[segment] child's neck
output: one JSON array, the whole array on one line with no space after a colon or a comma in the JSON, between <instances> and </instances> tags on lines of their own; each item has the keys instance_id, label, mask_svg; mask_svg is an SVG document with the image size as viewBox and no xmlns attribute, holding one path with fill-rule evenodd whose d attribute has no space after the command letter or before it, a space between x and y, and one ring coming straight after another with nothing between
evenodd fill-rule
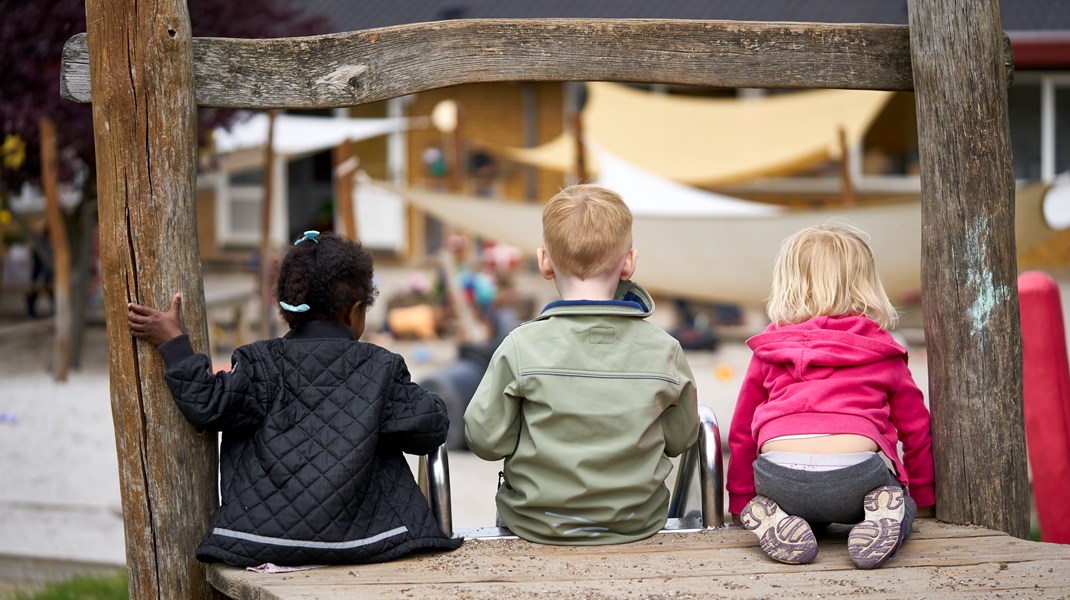
<instances>
[{"instance_id":1,"label":"child's neck","mask_svg":"<svg viewBox=\"0 0 1070 600\"><path fill-rule=\"evenodd\" d=\"M619 276L607 275L583 280L565 275L556 275L554 281L562 300L568 301L579 300L613 300L620 280Z\"/></svg>"}]
</instances>

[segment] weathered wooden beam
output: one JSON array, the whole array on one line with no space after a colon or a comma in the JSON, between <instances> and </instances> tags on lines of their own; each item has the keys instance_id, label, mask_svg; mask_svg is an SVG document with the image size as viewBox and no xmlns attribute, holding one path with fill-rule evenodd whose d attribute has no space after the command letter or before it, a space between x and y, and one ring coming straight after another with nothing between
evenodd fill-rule
<instances>
[{"instance_id":1,"label":"weathered wooden beam","mask_svg":"<svg viewBox=\"0 0 1070 600\"><path fill-rule=\"evenodd\" d=\"M891 25L658 20L548 19L544 20L458 20L414 24L311 37L260 40L199 38L193 40L197 104L204 106L243 108L325 108L351 106L458 84L509 81L612 81L669 83L719 87L814 88L913 90L908 26ZM65 98L76 102L91 102L85 36L75 35L65 46L60 90ZM1003 61L1011 65L1010 45L1006 42Z\"/></svg>"},{"instance_id":2,"label":"weathered wooden beam","mask_svg":"<svg viewBox=\"0 0 1070 600\"><path fill-rule=\"evenodd\" d=\"M1022 354L1016 272L1014 213L1015 185L1011 156L1006 93L1006 77L997 1L909 0L909 8L921 170L922 232L922 287L937 484L937 517L950 523L983 525L1025 538L1029 532L1029 493L1022 402Z\"/></svg>"},{"instance_id":3,"label":"weathered wooden beam","mask_svg":"<svg viewBox=\"0 0 1070 600\"><path fill-rule=\"evenodd\" d=\"M205 566L196 560L194 552L217 504L217 460L215 435L198 433L180 414L164 381L162 360L148 342L135 342L126 327L127 304L132 301L166 309L175 291L183 292L183 321L196 349L207 350L207 333L194 208L196 166L196 106L194 100L190 25L185 1L87 0L86 9L92 71L93 113L99 197L100 246L109 350L110 377L131 598L197 599L218 597L206 580Z\"/></svg>"}]
</instances>

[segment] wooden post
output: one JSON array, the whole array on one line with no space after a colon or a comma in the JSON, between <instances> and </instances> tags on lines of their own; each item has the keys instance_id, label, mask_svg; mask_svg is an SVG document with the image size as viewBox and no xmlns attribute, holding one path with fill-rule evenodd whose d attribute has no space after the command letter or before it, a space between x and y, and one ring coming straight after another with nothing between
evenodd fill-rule
<instances>
[{"instance_id":1,"label":"wooden post","mask_svg":"<svg viewBox=\"0 0 1070 600\"><path fill-rule=\"evenodd\" d=\"M355 240L359 239L353 196L354 190L353 181L359 161L352 151L352 142L347 138L334 148L334 170L335 192L337 204L337 217L340 222L339 232L343 235Z\"/></svg>"},{"instance_id":2,"label":"wooden post","mask_svg":"<svg viewBox=\"0 0 1070 600\"><path fill-rule=\"evenodd\" d=\"M447 188L449 192L456 194L463 194L467 184L468 162L461 135L463 121L461 111L458 111L457 120L454 128L443 132L442 136L447 172ZM475 247L476 241L448 222L439 220L443 246L452 235L461 235L465 237L466 243L472 245L472 252L479 252Z\"/></svg>"},{"instance_id":3,"label":"wooden post","mask_svg":"<svg viewBox=\"0 0 1070 600\"><path fill-rule=\"evenodd\" d=\"M65 221L59 203L58 178L58 161L56 143L56 131L54 122L49 117L41 117L39 125L41 144L42 177L44 190L49 237L53 252L54 292L54 377L56 381L63 382L67 380L71 357L70 344L72 327L71 310L71 258Z\"/></svg>"},{"instance_id":4,"label":"wooden post","mask_svg":"<svg viewBox=\"0 0 1070 600\"><path fill-rule=\"evenodd\" d=\"M426 244L425 239L427 234L426 221L426 214L411 204L407 207L406 212L408 227L408 238L407 257L411 260L419 260L424 258L426 253Z\"/></svg>"},{"instance_id":5,"label":"wooden post","mask_svg":"<svg viewBox=\"0 0 1070 600\"><path fill-rule=\"evenodd\" d=\"M588 176L586 164L586 148L584 138L584 131L582 121L582 111L577 110L570 114L574 138L575 165L577 184L588 183Z\"/></svg>"},{"instance_id":6,"label":"wooden post","mask_svg":"<svg viewBox=\"0 0 1070 600\"><path fill-rule=\"evenodd\" d=\"M194 552L217 505L216 435L198 433L177 410L163 377L163 362L151 344L133 340L126 326L127 304L132 301L166 309L174 292L183 293L183 323L198 351L207 351L207 332L194 207L196 160L196 123L189 16L184 0L160 0L151 4L129 0L86 0L99 196L101 257L109 347L110 379L124 521L130 598L217 598Z\"/></svg>"},{"instance_id":7,"label":"wooden post","mask_svg":"<svg viewBox=\"0 0 1070 600\"><path fill-rule=\"evenodd\" d=\"M1007 75L997 1L909 0L911 56L918 117L922 192L922 292L930 378L929 386L937 480L937 518L953 523L983 525L1023 538L1029 533L1029 495L1022 404L1022 354L1016 274L1014 227L1015 184L1012 169L1006 99Z\"/></svg>"},{"instance_id":8,"label":"wooden post","mask_svg":"<svg viewBox=\"0 0 1070 600\"><path fill-rule=\"evenodd\" d=\"M446 171L446 186L448 191L456 193L462 190L460 138L461 118L461 111L457 102L448 98L438 102L433 108L430 117L432 125L440 134L441 147Z\"/></svg>"},{"instance_id":9,"label":"wooden post","mask_svg":"<svg viewBox=\"0 0 1070 600\"><path fill-rule=\"evenodd\" d=\"M459 115L457 125L453 130L443 133L443 145L446 150L447 176L447 183L449 191L459 194L465 190L468 174L468 163L461 135L462 121Z\"/></svg>"},{"instance_id":10,"label":"wooden post","mask_svg":"<svg viewBox=\"0 0 1070 600\"><path fill-rule=\"evenodd\" d=\"M852 206L856 204L856 197L854 183L851 174L851 168L850 147L847 136L846 130L841 126L838 133L841 156L840 170L842 189L842 204L848 206Z\"/></svg>"},{"instance_id":11,"label":"wooden post","mask_svg":"<svg viewBox=\"0 0 1070 600\"><path fill-rule=\"evenodd\" d=\"M260 268L259 273L261 338L265 339L273 337L271 324L273 317L274 306L272 288L275 253L271 235L275 171L274 133L275 129L276 111L268 111L268 128L267 139L264 151L263 188L260 251Z\"/></svg>"}]
</instances>

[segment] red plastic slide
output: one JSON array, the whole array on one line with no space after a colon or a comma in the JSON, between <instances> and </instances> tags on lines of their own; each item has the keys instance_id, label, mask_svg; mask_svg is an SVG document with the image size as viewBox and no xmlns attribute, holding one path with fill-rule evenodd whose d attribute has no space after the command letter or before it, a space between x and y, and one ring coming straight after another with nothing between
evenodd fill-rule
<instances>
[{"instance_id":1,"label":"red plastic slide","mask_svg":"<svg viewBox=\"0 0 1070 600\"><path fill-rule=\"evenodd\" d=\"M1024 272L1018 278L1023 348L1024 411L1027 445L1042 541L1070 544L1070 463L1070 368L1067 357L1066 335L1058 285L1050 275L1040 272Z\"/></svg>"}]
</instances>

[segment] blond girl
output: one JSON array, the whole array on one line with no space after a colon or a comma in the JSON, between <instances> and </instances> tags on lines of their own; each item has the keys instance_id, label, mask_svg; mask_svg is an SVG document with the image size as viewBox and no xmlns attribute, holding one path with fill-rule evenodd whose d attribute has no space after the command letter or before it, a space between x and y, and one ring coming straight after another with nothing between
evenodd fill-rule
<instances>
[{"instance_id":1,"label":"blond girl","mask_svg":"<svg viewBox=\"0 0 1070 600\"><path fill-rule=\"evenodd\" d=\"M740 392L729 434L731 454L727 480L732 517L758 536L762 550L776 561L792 564L812 563L819 551L813 530L830 523L854 524L848 537L849 554L858 568L878 568L896 553L910 532L915 515L933 516L934 478L929 412L907 366L907 352L888 332L898 317L882 286L865 235L859 230L841 225L823 225L802 230L785 240L778 256L767 311L772 324L746 342L754 353Z\"/></svg>"}]
</instances>

